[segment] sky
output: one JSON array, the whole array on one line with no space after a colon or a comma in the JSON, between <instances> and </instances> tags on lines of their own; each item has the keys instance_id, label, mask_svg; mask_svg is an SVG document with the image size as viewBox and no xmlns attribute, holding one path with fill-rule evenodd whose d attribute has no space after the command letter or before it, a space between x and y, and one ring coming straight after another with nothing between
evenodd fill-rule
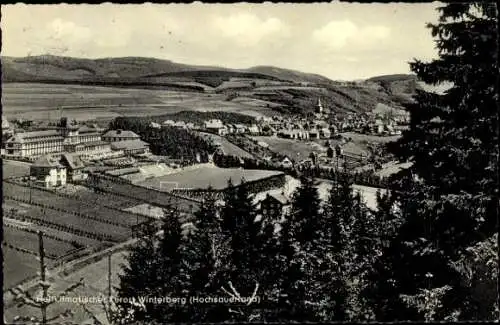
<instances>
[{"instance_id":1,"label":"sky","mask_svg":"<svg viewBox=\"0 0 500 325\"><path fill-rule=\"evenodd\" d=\"M224 4L205 4L196 2L189 4L134 4L69 5L65 4L47 5L34 5L18 4L1 6L2 56L22 56L47 54L87 58L138 56L165 59L179 63L215 66L242 69L260 65L268 65L320 74L335 80L356 80L384 74L410 73L408 62L415 58L428 61L438 56L434 41L426 24L438 21L437 3L370 3L366 4L348 3L275 4L271 3L253 4L244 3Z\"/></svg>"}]
</instances>

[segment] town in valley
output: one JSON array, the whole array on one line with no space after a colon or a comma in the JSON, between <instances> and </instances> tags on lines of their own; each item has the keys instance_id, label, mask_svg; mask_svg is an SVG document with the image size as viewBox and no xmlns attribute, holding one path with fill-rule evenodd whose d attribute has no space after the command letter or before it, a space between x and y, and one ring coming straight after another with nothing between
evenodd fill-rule
<instances>
[{"instance_id":1,"label":"town in valley","mask_svg":"<svg viewBox=\"0 0 500 325\"><path fill-rule=\"evenodd\" d=\"M216 6L202 10L195 4L183 6L110 5L117 18L110 24L105 7L85 5L89 12L57 5L47 8L8 6L2 16L3 38L7 37L2 52L2 226L4 324L159 324L163 322L236 321L433 321L482 320L498 313L492 269L498 262L492 203L498 200L492 186L496 145L476 152L499 135L466 130L470 119L480 124L493 118L471 114L455 115L435 108L444 103L477 107L467 101L433 100L452 96L457 73L449 73L448 82L432 82L421 62L405 63L412 57L438 55L424 23L403 9L397 13L394 4L305 5L325 26L314 26L314 19L304 23L304 32L289 27L285 10L259 16L249 9L231 19L220 15ZM372 6L388 21L356 23L354 9L362 11ZM427 18L438 24L439 5L414 5ZM40 17L40 26L23 27L22 19L12 20L14 12L29 17ZM320 8L345 10L345 20L328 20ZM133 12L153 18L127 26ZM27 45L16 45L13 34L22 28ZM423 34L410 41L400 35L399 29ZM68 21L80 15L96 22L99 32L82 20ZM46 32L47 51L33 40ZM208 17L205 35L195 17ZM488 77L472 77L484 83L476 89L488 89ZM189 7L193 17L174 20ZM450 12L473 9L448 4ZM477 5L476 11L491 15L490 9ZM444 63L441 73L447 73L446 56L440 52ZM224 52L211 57L218 43ZM377 47L387 47L387 58ZM154 23L160 34L152 37ZM255 57L246 60L236 53ZM429 170L422 168L429 159Z\"/></svg>"}]
</instances>

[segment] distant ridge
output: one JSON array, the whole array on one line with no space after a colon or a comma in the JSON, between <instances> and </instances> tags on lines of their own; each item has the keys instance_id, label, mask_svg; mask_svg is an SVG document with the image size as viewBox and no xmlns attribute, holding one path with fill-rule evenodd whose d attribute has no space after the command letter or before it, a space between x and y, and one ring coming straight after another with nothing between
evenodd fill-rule
<instances>
[{"instance_id":1,"label":"distant ridge","mask_svg":"<svg viewBox=\"0 0 500 325\"><path fill-rule=\"evenodd\" d=\"M213 77L217 77L217 74L239 77L260 78L293 82L322 83L329 83L333 81L323 76L298 71L267 66L260 66L247 69L234 69L212 66L202 66L183 64L161 59L141 57L126 57L91 59L87 59L49 55L20 57L1 57L3 71L2 82L11 82L64 81L70 80L76 82L94 80L102 82L108 81L112 82L118 79L135 80L161 76L165 77L170 74L176 77L188 77L195 71L210 71ZM183 72L190 72L184 76Z\"/></svg>"},{"instance_id":2,"label":"distant ridge","mask_svg":"<svg viewBox=\"0 0 500 325\"><path fill-rule=\"evenodd\" d=\"M2 57L2 81L6 83L70 84L85 86L155 89L189 92L208 93L207 98L219 98L217 104L223 110L230 110L238 107L253 110L256 106L261 110L268 109L285 113L302 114L315 111L318 99L332 112L343 114L371 111L380 103L403 110L405 105L413 100L416 89L421 88L415 76L402 74L386 75L355 81L334 81L321 75L270 66L257 66L245 69L235 69L213 66L189 65L161 59L140 57L127 57L88 59L49 55L41 55L20 58L12 57ZM3 103L13 110L20 104L19 95L7 95L3 99ZM139 102L165 103L166 99L160 97L132 99Z\"/></svg>"}]
</instances>

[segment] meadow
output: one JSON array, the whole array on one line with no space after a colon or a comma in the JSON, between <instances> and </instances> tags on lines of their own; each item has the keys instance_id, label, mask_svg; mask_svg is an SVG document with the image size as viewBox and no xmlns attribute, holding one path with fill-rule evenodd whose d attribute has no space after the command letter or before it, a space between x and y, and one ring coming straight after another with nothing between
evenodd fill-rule
<instances>
[{"instance_id":1,"label":"meadow","mask_svg":"<svg viewBox=\"0 0 500 325\"><path fill-rule=\"evenodd\" d=\"M106 257L96 262L88 265L66 276L62 275L54 275L55 280L51 289L55 292L59 292L72 284L77 282L82 278L84 279L85 287L80 287L72 292L68 293L67 297L95 297L107 295L108 281L106 274L108 273L108 261ZM89 315L85 312L81 306L72 302L62 302L51 305L48 309L48 317L51 318L69 309L75 314L69 319L74 324L82 324L89 319ZM14 306L9 306L4 309L4 317L7 321L11 321L17 316L40 316L39 309L26 305L22 306ZM112 255L111 262L111 283L113 288L119 285L118 276L121 272L121 264L125 262L126 252L119 252ZM33 264L30 256L26 257L22 256L13 255L12 250L4 251L7 256L7 261L18 262L23 262L33 266L32 274L36 274L37 268L37 264ZM93 312L102 317L104 312L101 304L97 303L90 303L85 306ZM113 296L115 296L114 289L113 290ZM12 263L8 263L7 267Z\"/></svg>"},{"instance_id":2,"label":"meadow","mask_svg":"<svg viewBox=\"0 0 500 325\"><path fill-rule=\"evenodd\" d=\"M87 192L85 197L78 199L60 195L47 191L35 188L31 188L8 182L4 182L3 186L4 196L6 196L22 200L30 200L34 203L49 207L53 209L59 209L67 213L74 214L72 213L80 214L91 217L106 223L114 224L126 227L131 226L146 221L146 217L137 216L128 212L120 211L107 205L108 200L99 194L95 193Z\"/></svg>"},{"instance_id":3,"label":"meadow","mask_svg":"<svg viewBox=\"0 0 500 325\"><path fill-rule=\"evenodd\" d=\"M2 159L2 175L3 179L4 179L12 177L20 177L24 176L29 175L29 172L30 164L24 162L14 161L13 161Z\"/></svg>"},{"instance_id":4,"label":"meadow","mask_svg":"<svg viewBox=\"0 0 500 325\"><path fill-rule=\"evenodd\" d=\"M215 144L219 144L224 154L244 158L253 158L253 156L248 152L244 150L230 142L224 137L219 136L214 134L202 132L198 132L202 137L211 139Z\"/></svg>"},{"instance_id":5,"label":"meadow","mask_svg":"<svg viewBox=\"0 0 500 325\"><path fill-rule=\"evenodd\" d=\"M314 141L303 141L291 139L287 139L273 136L256 136L251 138L257 141L261 141L266 143L270 146L268 148L273 151L287 156L291 159L298 161L300 161L308 158L311 152L314 152L318 153L326 151L326 149L323 145L326 140Z\"/></svg>"},{"instance_id":6,"label":"meadow","mask_svg":"<svg viewBox=\"0 0 500 325\"><path fill-rule=\"evenodd\" d=\"M4 259L3 270L3 279L4 283L3 287L4 289L13 287L14 286L21 281L25 279L36 275L39 268L39 263L34 255L26 253L24 253L2 245L3 261Z\"/></svg>"},{"instance_id":7,"label":"meadow","mask_svg":"<svg viewBox=\"0 0 500 325\"><path fill-rule=\"evenodd\" d=\"M81 120L92 120L111 119L118 116L153 116L173 113L185 110L206 111L224 110L259 116L269 110L264 103L258 105L245 103L226 101L227 96L223 94L208 93L192 91L183 91L153 88L108 87L59 84L25 83L3 83L2 88L2 99L3 109L2 114L9 119L19 118L39 120L57 120L63 115L71 119Z\"/></svg>"},{"instance_id":8,"label":"meadow","mask_svg":"<svg viewBox=\"0 0 500 325\"><path fill-rule=\"evenodd\" d=\"M160 189L177 187L184 188L205 189L210 186L215 189L224 189L227 185L228 180L231 179L234 185L240 184L243 177L247 183L253 181L273 176L281 173L276 171L230 168L206 167L199 167L160 177L150 179L139 183L139 185L152 187Z\"/></svg>"}]
</instances>

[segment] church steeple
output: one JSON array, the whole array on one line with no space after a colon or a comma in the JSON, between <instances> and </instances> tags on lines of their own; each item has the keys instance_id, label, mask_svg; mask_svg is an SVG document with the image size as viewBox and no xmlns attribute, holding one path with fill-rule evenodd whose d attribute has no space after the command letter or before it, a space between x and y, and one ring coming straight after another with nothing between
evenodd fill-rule
<instances>
[{"instance_id":1,"label":"church steeple","mask_svg":"<svg viewBox=\"0 0 500 325\"><path fill-rule=\"evenodd\" d=\"M317 111L319 113L323 113L323 109L324 110L322 105L321 100L322 99L318 98Z\"/></svg>"}]
</instances>

